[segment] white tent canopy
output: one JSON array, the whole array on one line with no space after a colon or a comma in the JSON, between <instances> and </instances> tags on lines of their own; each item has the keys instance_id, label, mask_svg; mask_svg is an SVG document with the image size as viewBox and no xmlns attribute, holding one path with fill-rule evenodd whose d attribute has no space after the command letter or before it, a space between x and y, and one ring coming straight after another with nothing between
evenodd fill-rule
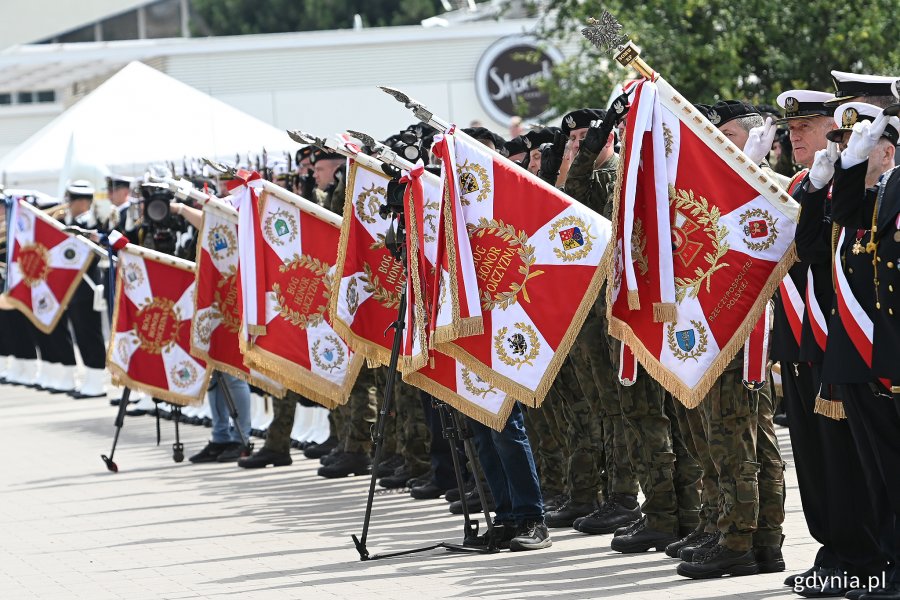
<instances>
[{"instance_id":1,"label":"white tent canopy","mask_svg":"<svg viewBox=\"0 0 900 600\"><path fill-rule=\"evenodd\" d=\"M105 165L112 172L123 175L141 176L148 165L170 161L180 164L183 157L208 157L233 162L236 154L259 153L264 147L270 156L285 150L292 151L299 147L284 132L227 104L139 62L132 62L0 160L1 181L6 187L29 188L56 194L72 138L77 138L79 155L93 164Z\"/></svg>"}]
</instances>

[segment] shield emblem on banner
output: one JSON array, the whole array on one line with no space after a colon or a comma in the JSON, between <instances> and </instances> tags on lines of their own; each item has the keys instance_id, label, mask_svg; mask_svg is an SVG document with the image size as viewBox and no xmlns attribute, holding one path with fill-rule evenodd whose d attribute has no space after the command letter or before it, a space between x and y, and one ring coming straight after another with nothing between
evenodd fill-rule
<instances>
[{"instance_id":1,"label":"shield emblem on banner","mask_svg":"<svg viewBox=\"0 0 900 600\"><path fill-rule=\"evenodd\" d=\"M692 350L696 343L695 332L692 328L687 330L677 331L676 336L677 344L683 351L688 352Z\"/></svg>"}]
</instances>

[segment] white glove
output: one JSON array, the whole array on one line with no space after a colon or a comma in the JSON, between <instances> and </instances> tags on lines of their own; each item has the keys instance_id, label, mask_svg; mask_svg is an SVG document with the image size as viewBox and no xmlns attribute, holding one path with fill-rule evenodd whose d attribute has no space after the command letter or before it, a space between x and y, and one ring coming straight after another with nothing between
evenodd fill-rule
<instances>
[{"instance_id":1,"label":"white glove","mask_svg":"<svg viewBox=\"0 0 900 600\"><path fill-rule=\"evenodd\" d=\"M815 154L814 161L809 171L809 177L810 183L815 190L820 190L826 187L833 177L835 169L835 164L840 156L837 143L829 141L826 149L817 151Z\"/></svg>"},{"instance_id":2,"label":"white glove","mask_svg":"<svg viewBox=\"0 0 900 600\"><path fill-rule=\"evenodd\" d=\"M862 121L855 124L846 148L842 151L842 167L849 168L858 165L867 160L869 155L882 135L890 119L882 112L874 122Z\"/></svg>"},{"instance_id":3,"label":"white glove","mask_svg":"<svg viewBox=\"0 0 900 600\"><path fill-rule=\"evenodd\" d=\"M771 117L767 117L765 124L761 126L751 128L748 139L744 146L743 151L754 164L760 164L765 158L771 149L777 129L775 122Z\"/></svg>"}]
</instances>

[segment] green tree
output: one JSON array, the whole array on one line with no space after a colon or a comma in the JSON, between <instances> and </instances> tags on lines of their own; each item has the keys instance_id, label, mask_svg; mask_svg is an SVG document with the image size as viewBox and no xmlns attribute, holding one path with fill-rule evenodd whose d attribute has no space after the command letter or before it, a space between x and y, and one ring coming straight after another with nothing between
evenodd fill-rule
<instances>
[{"instance_id":1,"label":"green tree","mask_svg":"<svg viewBox=\"0 0 900 600\"><path fill-rule=\"evenodd\" d=\"M550 43L578 43L581 49L557 68L558 80L549 90L554 108L560 112L581 106L593 106L606 102L614 86L635 75L635 71L623 68L606 54L587 43L580 31L588 17L598 17L606 8L623 24L623 32L642 49L643 59L692 102L709 102L721 99L743 99L759 103L772 103L781 91L797 88L833 90L830 69L900 76L900 51L887 25L893 21L897 0L872 0L863 7L836 0L808 0L804 2L785 2L781 0L628 0L546 0L541 3L544 16L539 25L539 36Z\"/></svg>"},{"instance_id":2,"label":"green tree","mask_svg":"<svg viewBox=\"0 0 900 600\"><path fill-rule=\"evenodd\" d=\"M354 15L359 14L365 26L392 26L417 24L422 20L442 12L440 0L405 0L401 2L393 0L191 0L192 16L192 28L194 35L210 35L215 36L289 32L352 28Z\"/></svg>"}]
</instances>

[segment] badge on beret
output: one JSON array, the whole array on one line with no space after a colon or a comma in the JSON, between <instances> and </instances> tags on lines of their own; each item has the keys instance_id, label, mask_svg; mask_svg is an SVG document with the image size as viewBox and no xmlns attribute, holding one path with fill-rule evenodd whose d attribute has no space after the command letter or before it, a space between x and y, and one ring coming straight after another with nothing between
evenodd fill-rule
<instances>
[{"instance_id":1,"label":"badge on beret","mask_svg":"<svg viewBox=\"0 0 900 600\"><path fill-rule=\"evenodd\" d=\"M853 108L847 108L842 114L842 128L852 128L857 121L859 116L859 114L857 110Z\"/></svg>"},{"instance_id":2,"label":"badge on beret","mask_svg":"<svg viewBox=\"0 0 900 600\"><path fill-rule=\"evenodd\" d=\"M793 97L789 97L785 99L785 110L788 115L796 114L798 112L799 104L798 100Z\"/></svg>"},{"instance_id":3,"label":"badge on beret","mask_svg":"<svg viewBox=\"0 0 900 600\"><path fill-rule=\"evenodd\" d=\"M900 99L900 80L895 80L891 85L891 90L894 97Z\"/></svg>"},{"instance_id":4,"label":"badge on beret","mask_svg":"<svg viewBox=\"0 0 900 600\"><path fill-rule=\"evenodd\" d=\"M568 115L565 119L566 124L570 130L575 129L577 124L576 123L575 119L570 115Z\"/></svg>"},{"instance_id":5,"label":"badge on beret","mask_svg":"<svg viewBox=\"0 0 900 600\"><path fill-rule=\"evenodd\" d=\"M532 145L532 140L528 137L527 136L523 138L524 140L524 144L527 149L531 149Z\"/></svg>"},{"instance_id":6,"label":"badge on beret","mask_svg":"<svg viewBox=\"0 0 900 600\"><path fill-rule=\"evenodd\" d=\"M708 115L708 120L714 125L718 125L721 121L721 117L716 110L710 109Z\"/></svg>"}]
</instances>

